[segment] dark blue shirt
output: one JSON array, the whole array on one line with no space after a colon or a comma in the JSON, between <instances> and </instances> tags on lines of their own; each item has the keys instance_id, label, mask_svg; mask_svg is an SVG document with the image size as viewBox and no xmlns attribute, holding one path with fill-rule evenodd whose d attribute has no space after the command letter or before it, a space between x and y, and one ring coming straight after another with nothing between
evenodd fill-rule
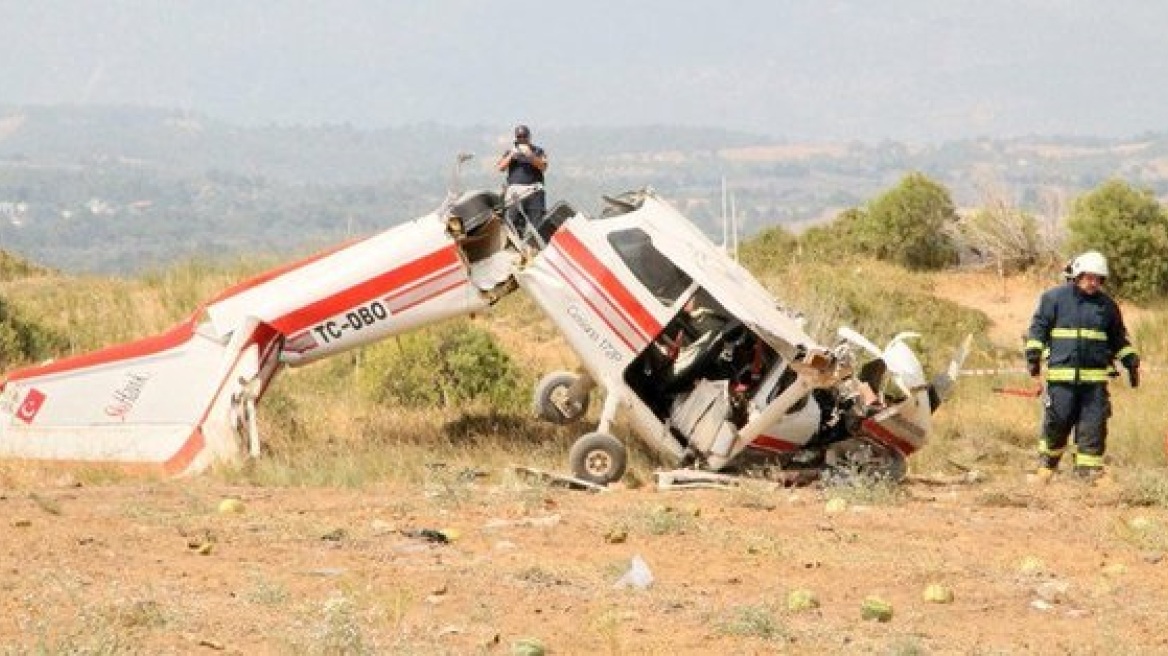
<instances>
[{"instance_id":1,"label":"dark blue shirt","mask_svg":"<svg viewBox=\"0 0 1168 656\"><path fill-rule=\"evenodd\" d=\"M518 153L513 155L508 165L506 181L508 185L522 185L540 183L544 182L543 171L536 167L527 156ZM544 150L532 143L533 156L544 157Z\"/></svg>"}]
</instances>

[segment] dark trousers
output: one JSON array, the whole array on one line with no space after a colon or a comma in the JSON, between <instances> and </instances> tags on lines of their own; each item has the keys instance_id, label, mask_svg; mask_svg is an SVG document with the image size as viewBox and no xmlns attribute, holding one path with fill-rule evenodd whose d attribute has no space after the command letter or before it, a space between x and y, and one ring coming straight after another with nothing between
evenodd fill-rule
<instances>
[{"instance_id":1,"label":"dark trousers","mask_svg":"<svg viewBox=\"0 0 1168 656\"><path fill-rule=\"evenodd\" d=\"M541 189L532 193L519 202L508 208L506 217L517 233L522 239L525 235L527 225L538 226L546 211L546 196L545 191Z\"/></svg>"},{"instance_id":2,"label":"dark trousers","mask_svg":"<svg viewBox=\"0 0 1168 656\"><path fill-rule=\"evenodd\" d=\"M1076 465L1101 466L1102 457L1106 451L1107 422L1111 414L1110 396L1106 384L1078 384L1050 383L1047 388L1047 397L1042 429L1043 437L1040 452L1046 466L1056 467L1072 431L1074 431L1077 454L1082 458L1076 459Z\"/></svg>"}]
</instances>

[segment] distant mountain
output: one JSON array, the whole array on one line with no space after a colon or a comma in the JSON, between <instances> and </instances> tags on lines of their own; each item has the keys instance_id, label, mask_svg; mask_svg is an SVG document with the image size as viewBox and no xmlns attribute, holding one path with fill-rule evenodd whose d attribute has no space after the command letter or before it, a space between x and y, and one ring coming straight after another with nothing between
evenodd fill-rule
<instances>
[{"instance_id":1,"label":"distant mountain","mask_svg":"<svg viewBox=\"0 0 1168 656\"><path fill-rule=\"evenodd\" d=\"M463 187L495 188L502 180L491 164L508 143L507 135L484 127L451 127L434 124L366 131L349 126L243 128L189 113L139 107L0 107L0 246L45 265L73 272L131 272L181 257L227 253L299 253L356 234L367 234L436 208L450 183L455 155L466 150L479 156L461 171ZM769 225L819 220L866 201L893 185L908 171L919 170L949 187L960 206L977 206L986 193L1004 194L1026 209L1057 217L1075 195L1115 176L1168 196L1168 135L1148 134L1135 139L1045 138L953 141L930 146L899 143L792 143L747 133L708 128L649 126L626 128L581 127L542 131L534 125L535 137L550 153L549 193L591 213L598 209L600 195L650 185L719 237L723 179L747 234Z\"/></svg>"}]
</instances>

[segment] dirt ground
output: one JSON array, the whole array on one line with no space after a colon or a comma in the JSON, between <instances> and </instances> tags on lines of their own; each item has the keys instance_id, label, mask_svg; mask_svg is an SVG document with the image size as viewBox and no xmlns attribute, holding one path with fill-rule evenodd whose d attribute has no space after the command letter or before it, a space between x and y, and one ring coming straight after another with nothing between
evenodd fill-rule
<instances>
[{"instance_id":1,"label":"dirt ground","mask_svg":"<svg viewBox=\"0 0 1168 656\"><path fill-rule=\"evenodd\" d=\"M945 484L910 482L894 498L853 498L842 511L830 513L823 490L656 490L654 486L590 493L525 482L505 471L434 486L369 490L233 488L205 480L85 486L61 483L0 495L0 636L6 653L450 653L523 653L533 639L553 654L853 653L930 654L1060 653L1103 654L1168 653L1168 511L1127 506L1106 493L1069 480L1035 489L1012 482ZM861 602L873 594L894 605L891 621L861 620ZM616 585L639 555L654 578L648 589ZM814 592L820 607L798 612L787 609L788 593L803 589ZM952 603L927 603L921 593L932 583L952 589ZM242 499L243 512L220 512L219 503L230 496Z\"/></svg>"},{"instance_id":2,"label":"dirt ground","mask_svg":"<svg viewBox=\"0 0 1168 656\"><path fill-rule=\"evenodd\" d=\"M423 486L389 485L368 489L234 487L211 476L182 481L79 482L71 475L57 475L0 489L0 653L177 654L536 654L640 654L870 653L901 654L1168 654L1168 509L1132 505L1128 487L1096 489L1065 479L1040 488L1006 477L970 481L911 480L900 488L658 491L652 483L597 493L568 490L503 471L446 472ZM952 293L974 305L980 293L1005 339L1015 339L1020 329L998 309L989 285L957 281ZM894 612L887 622L861 619L861 603L871 595L890 603ZM637 556L647 566L653 581L647 588L618 586ZM797 589L813 592L819 606L798 612L788 608L788 595ZM1027 318L1035 297L1027 290L999 303ZM951 603L929 603L921 595L933 583L951 590ZM219 507L229 497L242 501L236 509ZM846 500L842 511L827 504L836 496Z\"/></svg>"},{"instance_id":3,"label":"dirt ground","mask_svg":"<svg viewBox=\"0 0 1168 656\"><path fill-rule=\"evenodd\" d=\"M937 296L983 311L993 322L986 336L997 346L1018 349L1020 358L1023 336L1027 330L1039 297L1044 290L1059 283L1058 276L1021 275L1002 278L987 272L967 272L963 273L948 273L935 279L933 291ZM1125 322L1129 329L1145 317L1146 311L1129 304L1121 304Z\"/></svg>"}]
</instances>

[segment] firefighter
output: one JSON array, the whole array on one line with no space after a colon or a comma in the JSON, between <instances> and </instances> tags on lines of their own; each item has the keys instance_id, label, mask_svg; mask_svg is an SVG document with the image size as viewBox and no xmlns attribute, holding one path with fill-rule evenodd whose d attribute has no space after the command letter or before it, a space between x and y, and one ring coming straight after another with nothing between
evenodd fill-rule
<instances>
[{"instance_id":1,"label":"firefighter","mask_svg":"<svg viewBox=\"0 0 1168 656\"><path fill-rule=\"evenodd\" d=\"M1099 481L1103 471L1108 419L1112 413L1107 383L1114 371L1113 362L1118 359L1125 368L1131 387L1139 385L1139 357L1129 340L1119 307L1101 288L1108 275L1107 261L1100 252L1088 251L1073 259L1065 271L1067 282L1042 294L1030 325L1025 345L1029 373L1041 385L1042 357L1046 354L1046 369L1042 435L1038 446L1039 466L1033 479L1038 482L1047 483L1056 471L1073 429L1075 436L1074 473L1088 481Z\"/></svg>"}]
</instances>

